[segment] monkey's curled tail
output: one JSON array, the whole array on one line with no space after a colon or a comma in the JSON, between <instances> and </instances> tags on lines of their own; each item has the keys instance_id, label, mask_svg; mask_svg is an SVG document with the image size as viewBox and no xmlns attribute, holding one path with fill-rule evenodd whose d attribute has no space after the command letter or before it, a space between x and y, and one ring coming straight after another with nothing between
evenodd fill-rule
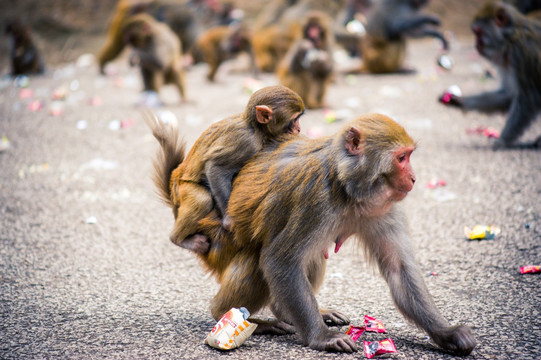
<instances>
[{"instance_id":1,"label":"monkey's curled tail","mask_svg":"<svg viewBox=\"0 0 541 360\"><path fill-rule=\"evenodd\" d=\"M153 163L155 171L153 177L154 182L157 187L160 198L167 204L172 207L171 192L171 184L170 186L172 172L182 163L185 157L185 142L180 140L177 126L170 124L166 124L162 121L151 111L146 111L142 113L145 121L150 128L154 137L157 139L161 147Z\"/></svg>"}]
</instances>

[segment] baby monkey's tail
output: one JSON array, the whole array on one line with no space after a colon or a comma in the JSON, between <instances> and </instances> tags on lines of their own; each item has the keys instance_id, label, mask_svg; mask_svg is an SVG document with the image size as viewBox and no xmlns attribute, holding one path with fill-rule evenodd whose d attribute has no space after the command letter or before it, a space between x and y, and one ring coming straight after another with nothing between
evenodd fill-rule
<instances>
[{"instance_id":1,"label":"baby monkey's tail","mask_svg":"<svg viewBox=\"0 0 541 360\"><path fill-rule=\"evenodd\" d=\"M170 123L165 123L155 114L149 110L145 110L143 113L144 120L150 128L154 136L159 142L161 147L153 163L154 167L154 171L153 180L158 189L158 194L163 201L171 207L173 207L171 195L171 184L170 184L172 173L183 161L185 157L185 142L180 140L178 127L174 124Z\"/></svg>"}]
</instances>

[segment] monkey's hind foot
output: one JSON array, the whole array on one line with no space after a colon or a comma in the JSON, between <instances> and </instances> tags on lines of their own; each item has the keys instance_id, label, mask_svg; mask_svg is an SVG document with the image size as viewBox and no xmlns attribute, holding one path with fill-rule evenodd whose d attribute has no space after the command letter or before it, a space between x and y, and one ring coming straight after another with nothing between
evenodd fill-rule
<instances>
[{"instance_id":1,"label":"monkey's hind foot","mask_svg":"<svg viewBox=\"0 0 541 360\"><path fill-rule=\"evenodd\" d=\"M321 314L324 321L328 326L341 326L349 324L350 322L349 318L345 315L338 311L325 309L320 309L320 314Z\"/></svg>"},{"instance_id":2,"label":"monkey's hind foot","mask_svg":"<svg viewBox=\"0 0 541 360\"><path fill-rule=\"evenodd\" d=\"M190 236L189 236L183 240L180 244L181 247L189 250L199 254L205 254L209 252L210 246L210 240L208 237L201 234L195 234Z\"/></svg>"},{"instance_id":3,"label":"monkey's hind foot","mask_svg":"<svg viewBox=\"0 0 541 360\"><path fill-rule=\"evenodd\" d=\"M435 343L444 349L452 352L458 355L462 355L462 356L470 354L476 345L476 342L470 328L463 325L458 325L456 326L449 327L432 334L431 336Z\"/></svg>"},{"instance_id":4,"label":"monkey's hind foot","mask_svg":"<svg viewBox=\"0 0 541 360\"><path fill-rule=\"evenodd\" d=\"M277 320L248 319L252 322L258 324L254 334L262 334L281 335L285 335L292 334L296 333L295 327L285 322Z\"/></svg>"}]
</instances>

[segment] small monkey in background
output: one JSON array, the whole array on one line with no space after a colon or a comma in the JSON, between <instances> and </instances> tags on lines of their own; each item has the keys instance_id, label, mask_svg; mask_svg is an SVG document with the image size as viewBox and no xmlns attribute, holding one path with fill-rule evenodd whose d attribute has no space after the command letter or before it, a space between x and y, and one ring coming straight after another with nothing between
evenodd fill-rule
<instances>
[{"instance_id":1,"label":"small monkey in background","mask_svg":"<svg viewBox=\"0 0 541 360\"><path fill-rule=\"evenodd\" d=\"M104 45L97 56L99 65L100 73L104 75L106 64L112 61L120 55L126 45L123 38L122 29L127 19L132 16L141 13L147 13L160 22L167 24L179 38L182 44L183 50L188 55L192 46L204 27L215 23L216 19L216 14L213 8L207 2L203 1L153 0L119 0L117 4L108 29L106 41Z\"/></svg>"},{"instance_id":2,"label":"small monkey in background","mask_svg":"<svg viewBox=\"0 0 541 360\"><path fill-rule=\"evenodd\" d=\"M138 63L140 67L145 91L151 91L158 92L162 85L172 83L177 87L183 100L186 100L185 85L185 78L182 60L182 53L180 40L178 38L166 24L157 22L154 18L147 14L143 13L132 16L127 20L122 30L124 41L134 49L134 54L129 61L133 65Z\"/></svg>"},{"instance_id":3,"label":"small monkey in background","mask_svg":"<svg viewBox=\"0 0 541 360\"><path fill-rule=\"evenodd\" d=\"M11 75L36 74L42 74L44 71L44 63L40 53L32 38L30 28L22 23L20 20L15 20L8 24L5 30L6 34L10 36L11 46L10 58L11 60Z\"/></svg>"},{"instance_id":4,"label":"small monkey in background","mask_svg":"<svg viewBox=\"0 0 541 360\"><path fill-rule=\"evenodd\" d=\"M332 77L333 68L332 49L332 32L328 16L321 12L313 11L308 15L302 28L302 38L293 44L284 58L281 62L277 71L278 77L282 85L286 86L297 92L303 99L308 109L319 108L324 107L324 99L327 89Z\"/></svg>"},{"instance_id":5,"label":"small monkey in background","mask_svg":"<svg viewBox=\"0 0 541 360\"><path fill-rule=\"evenodd\" d=\"M396 306L405 317L427 332L437 345L458 355L469 354L476 345L469 326L453 326L441 315L427 289L415 259L405 215L396 205L414 188L415 176L409 160L416 144L401 126L388 117L377 114L368 114L351 121L334 135L315 139L290 136L285 141L267 146L244 165L235 179L228 206L233 225L230 232L224 231L219 219L213 211L200 222L202 232L210 237L210 248L208 253L198 255L204 265L218 280L220 288L211 303L211 313L216 320L232 307L245 306L253 315L268 305L275 316L274 320L249 319L259 324L255 332L275 334L297 333L305 345L320 351L352 352L358 350L355 342L345 333L330 329L329 325L345 325L350 321L339 311L320 309L315 296L324 279L329 246L337 252L346 240L353 237L363 245L369 259L378 265L381 274L387 282ZM171 204L175 197L175 182L171 188L168 179L172 176L167 166L158 166L161 188L163 198ZM169 132L162 140L162 146L166 148L177 141L176 134ZM174 162L178 156L173 152L166 155Z\"/></svg>"},{"instance_id":6,"label":"small monkey in background","mask_svg":"<svg viewBox=\"0 0 541 360\"><path fill-rule=\"evenodd\" d=\"M188 154L184 156L184 143L170 142L168 130L162 123L155 118L146 120L162 147L160 159L156 164L157 173L155 181L162 194L172 208L175 218L174 229L169 239L175 244L200 254L208 253L209 239L199 232L199 221L206 216L215 206L221 214L223 227L229 231L231 224L227 209L233 178L244 164L266 144L279 141L282 136L289 134L300 134L299 118L304 112L304 104L299 95L284 86L269 86L257 91L251 96L244 112L215 123L202 134L193 146Z\"/></svg>"},{"instance_id":7,"label":"small monkey in background","mask_svg":"<svg viewBox=\"0 0 541 360\"><path fill-rule=\"evenodd\" d=\"M428 0L383 0L376 2L366 24L366 34L360 43L360 47L363 61L361 71L373 73L389 73L401 71L406 54L406 41L408 37L416 38L429 36L441 40L444 51L448 49L448 43L442 34L435 28L441 24L439 18L433 15L426 15L419 12L428 2Z\"/></svg>"},{"instance_id":8,"label":"small monkey in background","mask_svg":"<svg viewBox=\"0 0 541 360\"><path fill-rule=\"evenodd\" d=\"M192 51L194 63L202 61L206 62L209 66L209 71L206 78L210 81L214 81L219 67L223 62L232 58L242 52L247 53L250 59L251 69L257 77L257 70L251 44L251 35L249 30L245 25L239 24L234 24L227 26L218 26L210 29L203 33L198 39Z\"/></svg>"},{"instance_id":9,"label":"small monkey in background","mask_svg":"<svg viewBox=\"0 0 541 360\"><path fill-rule=\"evenodd\" d=\"M450 94L445 94L438 99L446 105L455 106L465 110L495 111L508 109L509 113L500 137L494 144L494 148L513 147L518 139L541 112L541 23L522 14L513 6L497 1L488 1L477 13L472 24L472 30L476 38L476 48L479 53L497 67L501 80L500 89L471 96L458 96ZM541 136L533 143L525 146L541 148Z\"/></svg>"}]
</instances>

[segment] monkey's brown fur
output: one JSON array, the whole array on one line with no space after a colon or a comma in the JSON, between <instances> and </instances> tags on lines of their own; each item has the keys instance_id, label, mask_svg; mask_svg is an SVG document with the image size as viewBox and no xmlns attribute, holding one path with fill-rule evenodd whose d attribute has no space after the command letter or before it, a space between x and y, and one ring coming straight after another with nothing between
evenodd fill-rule
<instances>
[{"instance_id":1,"label":"monkey's brown fur","mask_svg":"<svg viewBox=\"0 0 541 360\"><path fill-rule=\"evenodd\" d=\"M332 38L333 36L330 24L331 20L327 15L321 12L314 11L306 16L302 29L302 38L296 41L291 47L279 66L277 72L278 77L282 85L286 86L297 92L303 99L308 109L320 108L324 106L324 100L328 85L331 81L333 68L332 51ZM313 31L317 35L310 35Z\"/></svg>"},{"instance_id":2,"label":"monkey's brown fur","mask_svg":"<svg viewBox=\"0 0 541 360\"><path fill-rule=\"evenodd\" d=\"M119 0L117 5L107 32L106 42L98 54L98 61L100 71L103 75L106 64L118 57L125 47L122 31L127 19L134 15L141 13L146 13L165 23L170 27L180 40L182 44L184 52L189 53L205 22L214 20L215 13L208 19L207 9L205 4L192 4L188 1L184 0ZM204 10L196 9L201 6Z\"/></svg>"},{"instance_id":3,"label":"monkey's brown fur","mask_svg":"<svg viewBox=\"0 0 541 360\"><path fill-rule=\"evenodd\" d=\"M252 71L257 75L254 57L251 44L251 36L250 32L246 26L241 26L231 25L229 26L219 26L211 28L202 34L198 39L192 51L195 64L196 62L203 61L209 65L209 71L206 78L210 81L214 81L216 73L223 62L233 57L242 52L249 54L252 67Z\"/></svg>"},{"instance_id":4,"label":"monkey's brown fur","mask_svg":"<svg viewBox=\"0 0 541 360\"><path fill-rule=\"evenodd\" d=\"M148 123L162 147L162 154L156 166L157 171L156 182L162 196L172 208L175 216L175 225L170 240L177 245L204 254L209 250L207 241L199 232L198 222L216 206L224 218L227 213L227 206L233 177L248 160L266 144L279 141L288 132L296 134L300 131L298 120L304 111L304 105L299 95L284 86L269 86L255 92L251 97L244 112L215 123L200 136L185 158L184 145L177 140L171 141L167 130L159 120L146 118Z\"/></svg>"},{"instance_id":5,"label":"monkey's brown fur","mask_svg":"<svg viewBox=\"0 0 541 360\"><path fill-rule=\"evenodd\" d=\"M372 114L355 119L334 135L314 140L298 137L266 147L245 165L235 179L228 209L233 220L232 232L224 231L214 211L200 223L203 232L212 239L209 254L198 254L204 263L216 276L221 286L211 305L212 315L217 319L233 306L244 306L253 314L268 305L278 320L267 322L257 320L260 332L281 333L297 332L306 346L319 350L352 352L357 347L348 335L328 328L327 324L342 325L349 321L338 311L320 311L314 294L324 279L327 248L334 244L336 252L347 238L354 236L363 244L368 257L379 266L381 275L387 280L395 303L404 316L426 331L439 346L459 354L469 354L476 343L467 326L450 326L436 308L415 262L405 216L394 204L404 198L415 180L409 159L415 144L402 127L384 115ZM175 192L175 183L161 189L164 194ZM174 134L169 134L162 144L174 144Z\"/></svg>"},{"instance_id":6,"label":"monkey's brown fur","mask_svg":"<svg viewBox=\"0 0 541 360\"><path fill-rule=\"evenodd\" d=\"M185 81L185 76L182 61L182 52L180 42L178 38L166 24L157 22L154 18L147 14L143 13L128 18L124 24L122 31L125 41L131 45L137 58L141 71L145 91L152 91L159 92L162 85L171 83L177 87L182 98L186 100Z\"/></svg>"},{"instance_id":7,"label":"monkey's brown fur","mask_svg":"<svg viewBox=\"0 0 541 360\"><path fill-rule=\"evenodd\" d=\"M418 37L431 36L441 40L444 50L448 48L447 42L441 33L433 27L441 23L436 16L422 14L418 12L429 0L382 0L375 3L374 8L371 12L366 27L367 33L360 42L360 50L363 62L360 71L374 73L389 73L401 71L406 54L406 45L407 37Z\"/></svg>"}]
</instances>

